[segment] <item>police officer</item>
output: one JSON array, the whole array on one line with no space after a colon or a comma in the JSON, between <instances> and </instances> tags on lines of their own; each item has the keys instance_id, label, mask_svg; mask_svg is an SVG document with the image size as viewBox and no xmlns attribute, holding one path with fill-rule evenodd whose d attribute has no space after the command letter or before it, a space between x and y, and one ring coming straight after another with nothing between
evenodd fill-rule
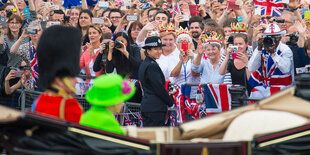
<instances>
[{"instance_id":1,"label":"police officer","mask_svg":"<svg viewBox=\"0 0 310 155\"><path fill-rule=\"evenodd\" d=\"M141 82L144 91L144 95L142 99L141 106L141 112L143 119L143 126L164 126L165 122L165 119L168 107L172 106L174 103L170 97L165 87L165 78L159 66L155 60L159 58L162 53L162 49L163 45L159 37L153 36L155 37L150 37L145 40L145 46L144 46L146 58L145 59L140 66L139 71L139 78Z\"/></svg>"}]
</instances>

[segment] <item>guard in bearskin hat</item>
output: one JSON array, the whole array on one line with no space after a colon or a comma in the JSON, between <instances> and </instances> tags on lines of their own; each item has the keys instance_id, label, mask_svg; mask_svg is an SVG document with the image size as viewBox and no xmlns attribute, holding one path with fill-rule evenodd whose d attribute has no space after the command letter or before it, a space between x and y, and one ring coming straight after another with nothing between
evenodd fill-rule
<instances>
[{"instance_id":1,"label":"guard in bearskin hat","mask_svg":"<svg viewBox=\"0 0 310 155\"><path fill-rule=\"evenodd\" d=\"M40 78L39 76L39 87L46 91L42 94L41 94L35 102L31 111L52 116L57 117L61 119L75 122L79 122L81 116L83 112L83 110L81 106L76 99L75 99L70 95L75 94L75 90L74 86L76 82L75 76L77 76L80 70L79 65L79 59L81 48L81 35L79 31L75 28L71 27L59 26L52 26L43 32L38 45L37 50L37 54Z\"/></svg>"}]
</instances>

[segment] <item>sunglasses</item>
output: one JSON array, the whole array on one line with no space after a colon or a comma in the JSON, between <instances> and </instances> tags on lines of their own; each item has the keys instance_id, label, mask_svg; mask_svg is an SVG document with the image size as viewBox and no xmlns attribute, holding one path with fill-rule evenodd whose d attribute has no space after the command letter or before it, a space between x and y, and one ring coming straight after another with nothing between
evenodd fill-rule
<instances>
[{"instance_id":1,"label":"sunglasses","mask_svg":"<svg viewBox=\"0 0 310 155\"><path fill-rule=\"evenodd\" d=\"M19 70L29 70L32 69L28 66L19 66Z\"/></svg>"}]
</instances>

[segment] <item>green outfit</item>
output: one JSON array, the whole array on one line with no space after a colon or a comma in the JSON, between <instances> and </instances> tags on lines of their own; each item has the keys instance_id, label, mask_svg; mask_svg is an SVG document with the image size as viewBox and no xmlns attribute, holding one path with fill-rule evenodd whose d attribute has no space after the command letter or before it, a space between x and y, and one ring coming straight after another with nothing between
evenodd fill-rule
<instances>
[{"instance_id":1,"label":"green outfit","mask_svg":"<svg viewBox=\"0 0 310 155\"><path fill-rule=\"evenodd\" d=\"M120 125L117 121L112 113L104 107L93 106L86 112L82 115L80 122L80 124L91 127L107 131L120 134L125 135L125 133L122 129Z\"/></svg>"},{"instance_id":2,"label":"green outfit","mask_svg":"<svg viewBox=\"0 0 310 155\"><path fill-rule=\"evenodd\" d=\"M117 121L114 116L106 107L116 105L125 101L129 99L133 96L135 92L135 88L133 84L128 81L122 79L121 75L113 74L106 74L96 78L94 82L93 87L87 91L86 96L86 100L93 106L89 110L82 115L80 122L81 125L83 125L103 130L119 134L125 135L125 133L122 129L120 125Z\"/></svg>"}]
</instances>

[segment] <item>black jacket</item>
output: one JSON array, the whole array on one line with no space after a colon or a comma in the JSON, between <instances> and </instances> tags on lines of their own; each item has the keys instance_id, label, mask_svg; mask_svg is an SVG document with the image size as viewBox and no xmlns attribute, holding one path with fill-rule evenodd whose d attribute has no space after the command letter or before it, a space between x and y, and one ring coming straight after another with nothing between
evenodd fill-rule
<instances>
[{"instance_id":1,"label":"black jacket","mask_svg":"<svg viewBox=\"0 0 310 155\"><path fill-rule=\"evenodd\" d=\"M167 106L172 106L174 103L172 99L165 88L165 79L163 74L159 66L156 61L151 58L147 56L143 62L141 64L139 70L139 78L142 84L143 89L144 91L144 95L142 99L141 106L141 112L166 112L167 110Z\"/></svg>"},{"instance_id":2,"label":"black jacket","mask_svg":"<svg viewBox=\"0 0 310 155\"><path fill-rule=\"evenodd\" d=\"M133 47L131 46L128 48L127 49L129 53L129 59L128 59L119 51L115 50L112 54L112 60L110 61L107 60L106 63L106 72L108 73L112 73L115 67L117 72L117 73L124 77L128 76L133 79L138 79L138 70L141 62L141 58L140 49L137 47Z\"/></svg>"}]
</instances>

